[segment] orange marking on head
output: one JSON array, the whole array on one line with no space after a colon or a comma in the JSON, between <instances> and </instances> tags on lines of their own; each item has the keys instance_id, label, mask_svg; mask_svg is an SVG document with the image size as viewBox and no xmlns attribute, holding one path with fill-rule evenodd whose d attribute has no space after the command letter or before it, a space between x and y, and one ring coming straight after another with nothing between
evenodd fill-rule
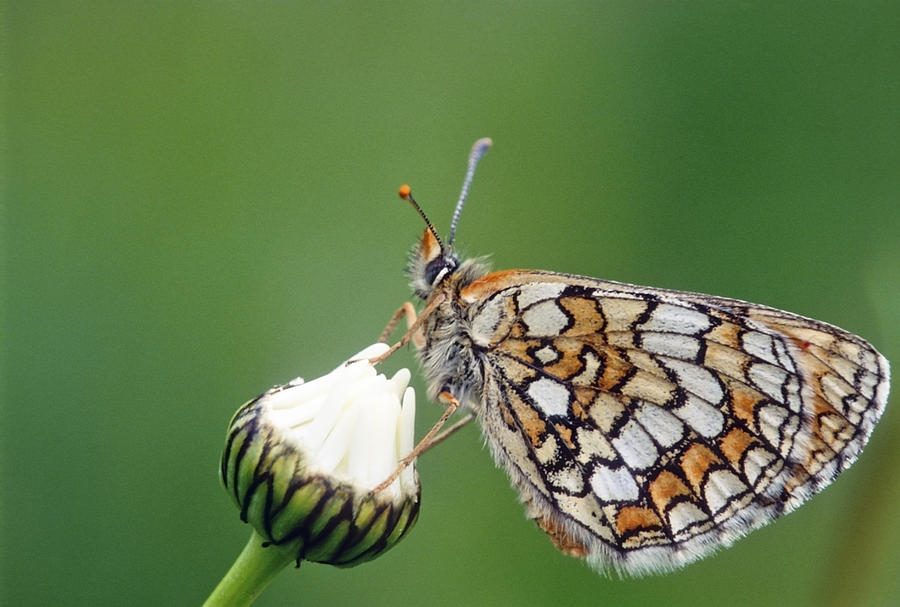
<instances>
[{"instance_id":1,"label":"orange marking on head","mask_svg":"<svg viewBox=\"0 0 900 607\"><path fill-rule=\"evenodd\" d=\"M707 447L700 443L694 443L684 454L681 459L681 466L686 478L691 484L695 492L700 494L704 476L707 470L714 464L721 463L721 460Z\"/></svg>"},{"instance_id":2,"label":"orange marking on head","mask_svg":"<svg viewBox=\"0 0 900 607\"><path fill-rule=\"evenodd\" d=\"M398 191L398 195L403 199L408 200L411 193L411 189L409 185L404 184L399 187Z\"/></svg>"},{"instance_id":3,"label":"orange marking on head","mask_svg":"<svg viewBox=\"0 0 900 607\"><path fill-rule=\"evenodd\" d=\"M661 523L656 514L648 508L636 506L627 506L620 509L616 517L616 526L619 533L622 534L639 529L644 529L656 527L660 527Z\"/></svg>"},{"instance_id":4,"label":"orange marking on head","mask_svg":"<svg viewBox=\"0 0 900 607\"><path fill-rule=\"evenodd\" d=\"M656 508L660 511L664 511L672 499L677 496L684 495L690 495L690 491L680 478L670 471L664 470L649 484L650 494Z\"/></svg>"},{"instance_id":5,"label":"orange marking on head","mask_svg":"<svg viewBox=\"0 0 900 607\"><path fill-rule=\"evenodd\" d=\"M420 241L420 249L422 257L427 261L430 261L436 258L440 255L441 251L440 245L437 239L430 229L426 229L423 234Z\"/></svg>"},{"instance_id":6,"label":"orange marking on head","mask_svg":"<svg viewBox=\"0 0 900 607\"><path fill-rule=\"evenodd\" d=\"M726 458L733 464L738 464L748 448L754 441L752 436L740 428L733 428L720 440L719 445L721 451Z\"/></svg>"},{"instance_id":7,"label":"orange marking on head","mask_svg":"<svg viewBox=\"0 0 900 607\"><path fill-rule=\"evenodd\" d=\"M578 541L564 530L561 525L552 520L548 517L539 517L534 520L540 528L546 533L556 548L565 554L575 557L582 558L588 554L588 550L587 545Z\"/></svg>"}]
</instances>

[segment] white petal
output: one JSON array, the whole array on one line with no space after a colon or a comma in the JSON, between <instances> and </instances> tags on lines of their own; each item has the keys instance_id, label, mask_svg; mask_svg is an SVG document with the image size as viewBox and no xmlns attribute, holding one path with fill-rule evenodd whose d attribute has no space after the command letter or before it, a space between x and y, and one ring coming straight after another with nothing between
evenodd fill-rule
<instances>
[{"instance_id":1,"label":"white petal","mask_svg":"<svg viewBox=\"0 0 900 607\"><path fill-rule=\"evenodd\" d=\"M394 470L397 464L395 446L396 423L400 410L399 400L395 399L392 394L384 393L379 394L376 405L371 407L371 423L368 446L370 453L368 475L366 482L367 486L375 486L387 478Z\"/></svg>"},{"instance_id":2,"label":"white petal","mask_svg":"<svg viewBox=\"0 0 900 607\"><path fill-rule=\"evenodd\" d=\"M312 451L314 455L312 459L311 466L323 472L331 473L348 465L346 459L351 446L351 441L359 424L357 416L347 413L352 413L352 408L349 412L345 409L341 411L334 425L330 428L330 432L325 436L319 449Z\"/></svg>"},{"instance_id":3,"label":"white petal","mask_svg":"<svg viewBox=\"0 0 900 607\"><path fill-rule=\"evenodd\" d=\"M415 391L408 386L411 376L408 369L399 369L390 380L378 372L368 359L385 353L390 347L380 342L365 349L324 376L305 383L300 380L263 396L269 422L286 430L298 448L305 453L311 470L329 475L362 489L372 489L394 472L400 460L414 449ZM386 489L389 495L398 496L418 489L414 468L408 465L401 473L400 477Z\"/></svg>"},{"instance_id":4,"label":"white petal","mask_svg":"<svg viewBox=\"0 0 900 607\"><path fill-rule=\"evenodd\" d=\"M315 453L320 449L322 444L337 423L352 395L351 393L358 389L357 384L346 382L336 382L332 390L327 396L315 419L309 424L303 427L303 440L309 450Z\"/></svg>"},{"instance_id":5,"label":"white petal","mask_svg":"<svg viewBox=\"0 0 900 607\"><path fill-rule=\"evenodd\" d=\"M406 368L400 368L389 381L390 385L394 388L394 392L398 400L403 396L405 390L409 384L411 377L410 371Z\"/></svg>"},{"instance_id":6,"label":"white petal","mask_svg":"<svg viewBox=\"0 0 900 607\"><path fill-rule=\"evenodd\" d=\"M267 397L267 404L271 408L294 407L301 403L315 398L327 394L335 382L335 377L330 373L305 383L274 393Z\"/></svg>"},{"instance_id":7,"label":"white petal","mask_svg":"<svg viewBox=\"0 0 900 607\"><path fill-rule=\"evenodd\" d=\"M380 356L389 350L390 346L385 343L379 342L369 346L349 359L351 361L374 358Z\"/></svg>"},{"instance_id":8,"label":"white petal","mask_svg":"<svg viewBox=\"0 0 900 607\"><path fill-rule=\"evenodd\" d=\"M292 407L282 407L277 409L273 409L268 412L268 416L272 423L280 427L287 428L298 428L311 422L319 413L326 400L326 394L318 395L314 398L306 401L301 401Z\"/></svg>"},{"instance_id":9,"label":"white petal","mask_svg":"<svg viewBox=\"0 0 900 607\"><path fill-rule=\"evenodd\" d=\"M404 393L401 413L398 419L397 444L398 444L397 457L397 462L412 452L415 442L414 433L415 427L415 390L409 386ZM400 479L401 487L415 489L415 475L414 466L414 461L401 472Z\"/></svg>"},{"instance_id":10,"label":"white petal","mask_svg":"<svg viewBox=\"0 0 900 607\"><path fill-rule=\"evenodd\" d=\"M359 422L356 426L351 442L348 448L346 473L350 481L365 487L370 486L367 481L370 454L369 443L370 438L369 431L371 427L374 410L370 403L360 403L352 408L353 414L357 417Z\"/></svg>"}]
</instances>

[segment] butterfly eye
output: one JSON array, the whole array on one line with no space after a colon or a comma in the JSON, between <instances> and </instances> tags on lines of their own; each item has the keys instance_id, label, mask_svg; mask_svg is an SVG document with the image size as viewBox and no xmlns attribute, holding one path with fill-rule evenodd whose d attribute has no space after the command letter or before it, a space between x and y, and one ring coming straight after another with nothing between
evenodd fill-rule
<instances>
[{"instance_id":1,"label":"butterfly eye","mask_svg":"<svg viewBox=\"0 0 900 607\"><path fill-rule=\"evenodd\" d=\"M458 267L458 261L455 256L441 256L428 263L425 269L425 281L433 287L440 283L445 277L453 272Z\"/></svg>"}]
</instances>

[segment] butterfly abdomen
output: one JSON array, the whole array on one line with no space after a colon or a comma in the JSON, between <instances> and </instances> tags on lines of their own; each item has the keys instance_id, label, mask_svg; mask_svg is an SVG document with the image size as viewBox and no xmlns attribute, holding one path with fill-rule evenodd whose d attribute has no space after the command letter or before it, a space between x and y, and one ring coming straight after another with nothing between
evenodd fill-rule
<instances>
[{"instance_id":1,"label":"butterfly abdomen","mask_svg":"<svg viewBox=\"0 0 900 607\"><path fill-rule=\"evenodd\" d=\"M418 353L428 385L428 397L435 400L444 392L451 394L462 404L471 408L477 412L483 388L483 368L471 339L463 309L456 305L459 300L449 297L444 300L427 321L423 329L425 340Z\"/></svg>"}]
</instances>

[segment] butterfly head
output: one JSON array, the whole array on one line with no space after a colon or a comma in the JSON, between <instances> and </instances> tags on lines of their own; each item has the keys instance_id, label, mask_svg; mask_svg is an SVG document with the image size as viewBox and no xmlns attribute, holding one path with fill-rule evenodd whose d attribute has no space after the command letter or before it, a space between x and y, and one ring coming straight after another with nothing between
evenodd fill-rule
<instances>
[{"instance_id":1,"label":"butterfly head","mask_svg":"<svg viewBox=\"0 0 900 607\"><path fill-rule=\"evenodd\" d=\"M426 229L410 255L407 271L413 291L424 300L445 280L456 273L460 266L460 262L452 247L457 224L478 162L492 143L491 139L484 138L477 141L470 152L467 172L451 223L449 238L446 243L441 240L434 227L413 197L409 185L400 186L398 193L402 199L409 201L426 223Z\"/></svg>"},{"instance_id":2,"label":"butterfly head","mask_svg":"<svg viewBox=\"0 0 900 607\"><path fill-rule=\"evenodd\" d=\"M426 223L426 228L421 238L413 249L408 262L407 272L413 291L425 300L435 288L444 280L455 272L459 265L459 260L449 245L445 245L437 234L433 226L412 196L409 186L405 185L399 189L399 195L410 202L419 213Z\"/></svg>"}]
</instances>

